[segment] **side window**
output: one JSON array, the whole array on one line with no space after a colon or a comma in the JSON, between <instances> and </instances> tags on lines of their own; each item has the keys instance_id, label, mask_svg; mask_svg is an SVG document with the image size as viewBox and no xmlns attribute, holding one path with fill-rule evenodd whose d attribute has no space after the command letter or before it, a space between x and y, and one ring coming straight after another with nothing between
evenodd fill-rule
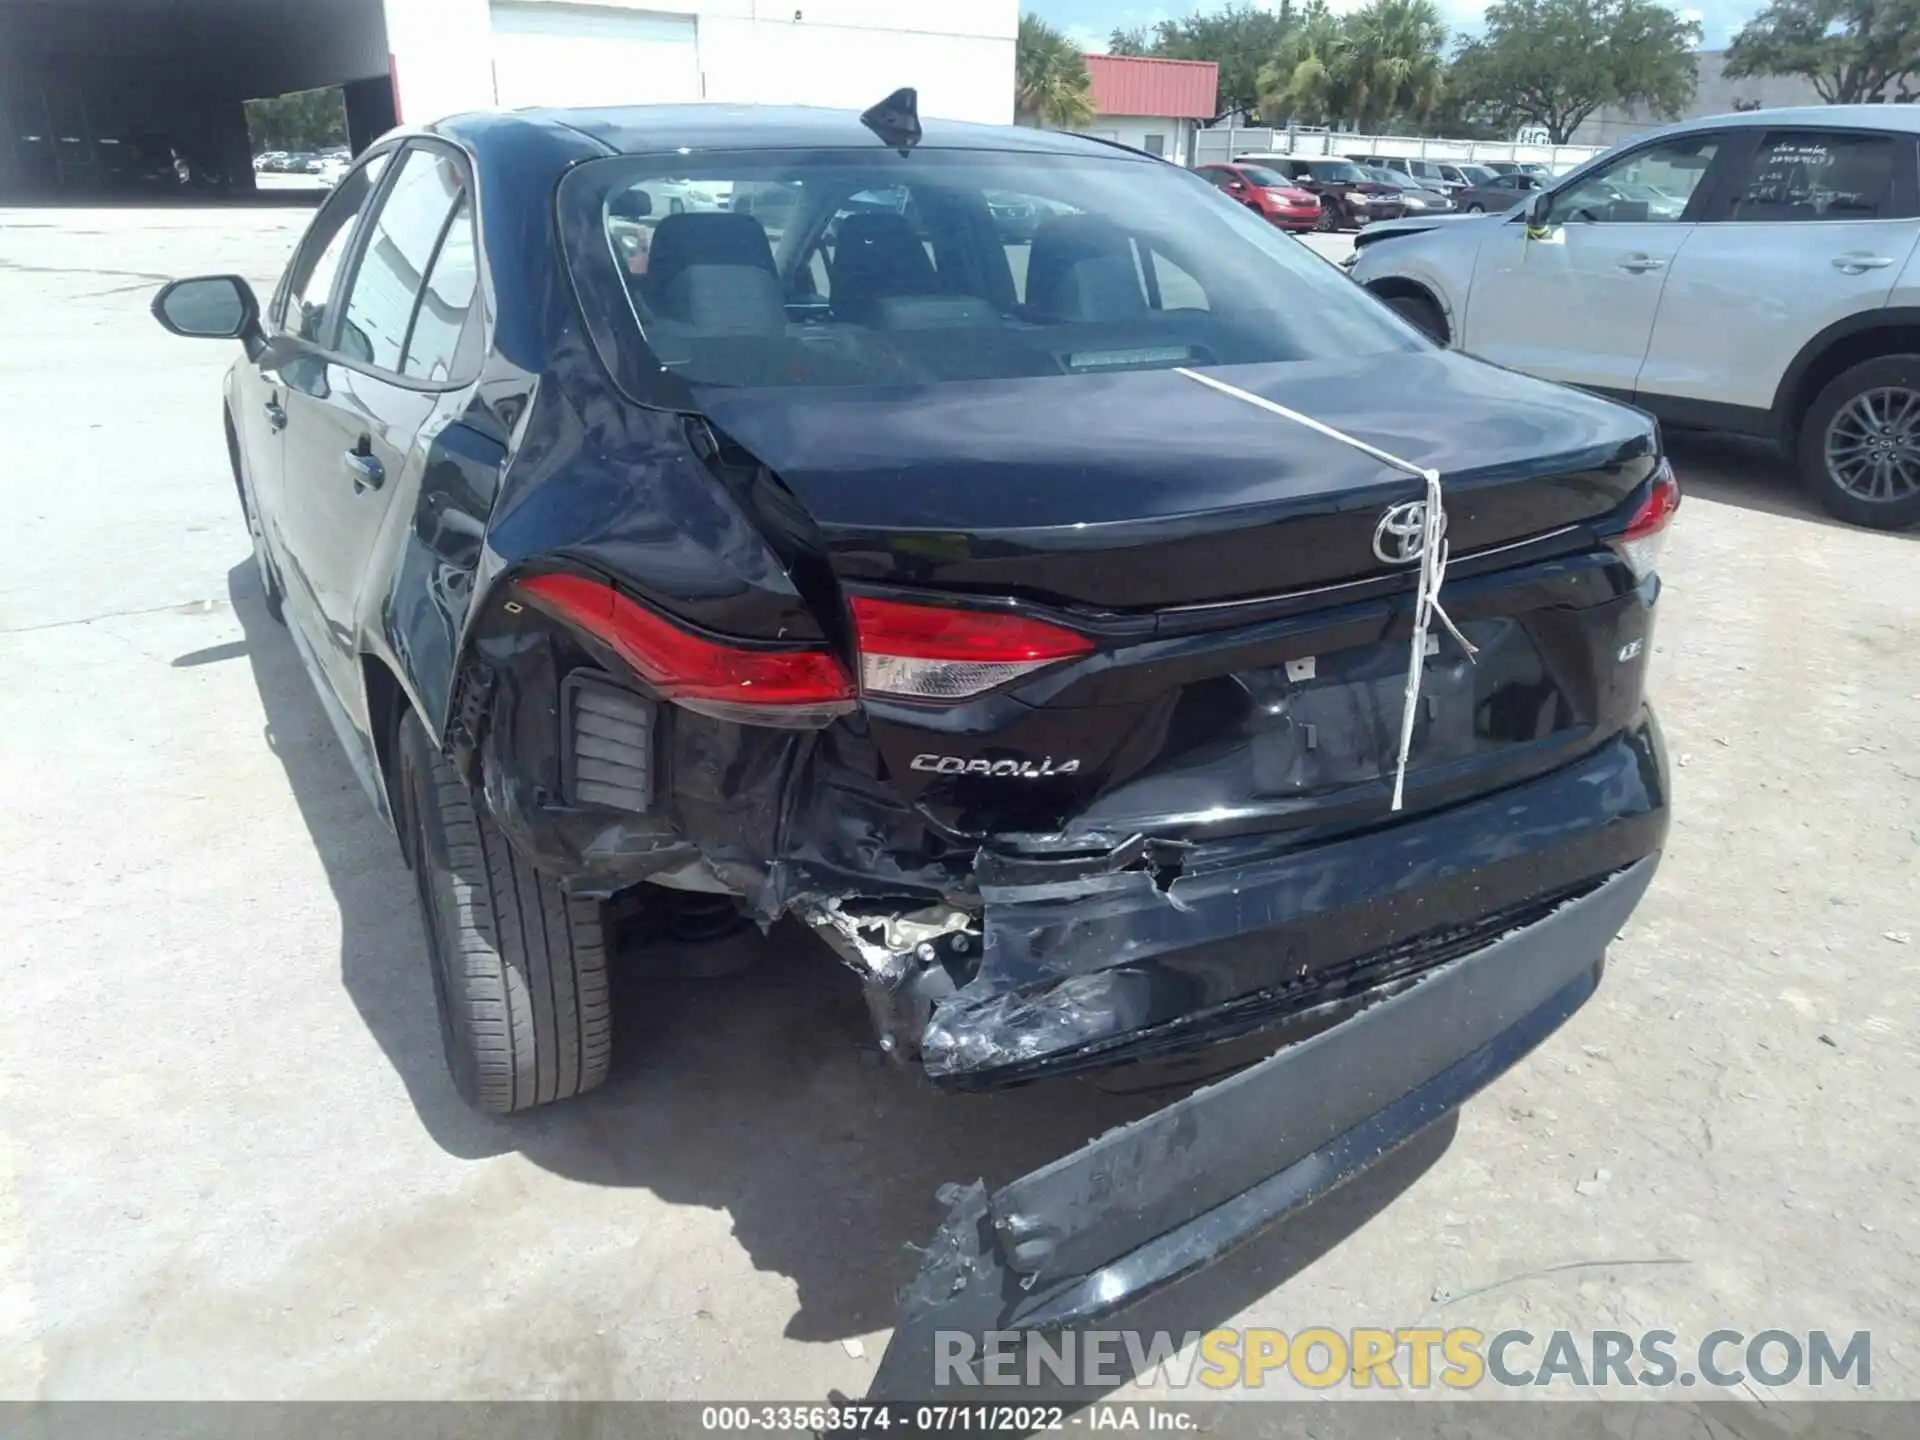
<instances>
[{"instance_id":1,"label":"side window","mask_svg":"<svg viewBox=\"0 0 1920 1440\"><path fill-rule=\"evenodd\" d=\"M1722 142L1722 137L1710 134L1682 136L1637 150L1589 174L1554 197L1549 218L1551 223L1636 223L1680 221Z\"/></svg>"},{"instance_id":2,"label":"side window","mask_svg":"<svg viewBox=\"0 0 1920 1440\"><path fill-rule=\"evenodd\" d=\"M1153 279L1150 290L1157 291L1159 309L1168 310L1182 309L1206 311L1211 309L1206 293L1196 278L1157 250L1146 247L1137 237L1134 243L1142 258L1143 268L1150 267Z\"/></svg>"},{"instance_id":3,"label":"side window","mask_svg":"<svg viewBox=\"0 0 1920 1440\"><path fill-rule=\"evenodd\" d=\"M354 224L372 194L388 161L384 152L346 176L319 210L291 265L273 321L306 341L323 342L328 300L354 231Z\"/></svg>"},{"instance_id":4,"label":"side window","mask_svg":"<svg viewBox=\"0 0 1920 1440\"><path fill-rule=\"evenodd\" d=\"M347 293L340 329L332 348L380 370L400 373L410 327L424 282L462 193L460 173L450 158L430 148L417 146L406 150L400 168L374 217Z\"/></svg>"},{"instance_id":5,"label":"side window","mask_svg":"<svg viewBox=\"0 0 1920 1440\"><path fill-rule=\"evenodd\" d=\"M474 229L469 200L462 194L420 297L402 360L402 374L425 381L436 382L454 379L462 339L477 284Z\"/></svg>"},{"instance_id":6,"label":"side window","mask_svg":"<svg viewBox=\"0 0 1920 1440\"><path fill-rule=\"evenodd\" d=\"M1737 222L1788 222L1874 219L1897 215L1894 200L1895 138L1863 132L1769 131L1763 137L1733 185L1726 219Z\"/></svg>"}]
</instances>

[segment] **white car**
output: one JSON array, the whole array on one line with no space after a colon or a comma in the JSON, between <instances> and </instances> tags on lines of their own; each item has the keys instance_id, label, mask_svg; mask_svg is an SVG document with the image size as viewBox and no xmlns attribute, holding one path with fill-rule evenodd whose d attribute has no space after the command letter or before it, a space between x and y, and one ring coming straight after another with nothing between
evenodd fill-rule
<instances>
[{"instance_id":1,"label":"white car","mask_svg":"<svg viewBox=\"0 0 1920 1440\"><path fill-rule=\"evenodd\" d=\"M1387 221L1360 233L1351 275L1436 339L1502 365L1635 403L1673 426L1734 431L1779 439L1796 457L1805 481L1830 512L1853 523L1894 530L1920 521L1920 113L1906 106L1860 105L1748 112L1681 123L1630 141L1553 181L1509 214Z\"/></svg>"}]
</instances>

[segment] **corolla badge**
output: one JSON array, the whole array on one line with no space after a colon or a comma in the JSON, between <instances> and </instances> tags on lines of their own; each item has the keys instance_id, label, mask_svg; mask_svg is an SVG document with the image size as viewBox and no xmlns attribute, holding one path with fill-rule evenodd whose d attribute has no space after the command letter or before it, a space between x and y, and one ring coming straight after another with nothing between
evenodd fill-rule
<instances>
[{"instance_id":1,"label":"corolla badge","mask_svg":"<svg viewBox=\"0 0 1920 1440\"><path fill-rule=\"evenodd\" d=\"M1411 501L1394 505L1385 510L1376 525L1372 543L1373 552L1383 563L1400 565L1417 563L1424 553L1427 509L1424 501Z\"/></svg>"},{"instance_id":2,"label":"corolla badge","mask_svg":"<svg viewBox=\"0 0 1920 1440\"><path fill-rule=\"evenodd\" d=\"M1041 761L1004 759L992 760L923 753L915 756L911 762L912 770L947 775L975 775L999 778L1020 778L1035 779L1076 774L1081 764L1080 759L1068 759L1056 765L1051 755Z\"/></svg>"}]
</instances>

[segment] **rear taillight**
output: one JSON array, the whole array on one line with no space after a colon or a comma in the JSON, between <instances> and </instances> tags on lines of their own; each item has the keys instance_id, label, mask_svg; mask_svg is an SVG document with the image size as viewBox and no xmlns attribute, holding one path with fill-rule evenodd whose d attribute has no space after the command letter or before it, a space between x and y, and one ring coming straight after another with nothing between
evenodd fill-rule
<instances>
[{"instance_id":1,"label":"rear taillight","mask_svg":"<svg viewBox=\"0 0 1920 1440\"><path fill-rule=\"evenodd\" d=\"M1058 661L1088 654L1096 647L1087 637L1050 624L1007 612L953 609L855 596L850 602L860 653L861 687L864 693L923 702L948 702L967 699Z\"/></svg>"},{"instance_id":2,"label":"rear taillight","mask_svg":"<svg viewBox=\"0 0 1920 1440\"><path fill-rule=\"evenodd\" d=\"M787 728L816 728L855 708L854 689L839 662L827 650L758 648L694 633L625 596L605 582L567 574L551 574L520 580L516 591L539 608L606 644L663 698L690 710L732 722Z\"/></svg>"},{"instance_id":3,"label":"rear taillight","mask_svg":"<svg viewBox=\"0 0 1920 1440\"><path fill-rule=\"evenodd\" d=\"M1643 581L1655 572L1666 529L1680 503L1680 489L1669 463L1663 457L1652 479L1648 494L1631 519L1626 530L1614 545L1637 579Z\"/></svg>"}]
</instances>

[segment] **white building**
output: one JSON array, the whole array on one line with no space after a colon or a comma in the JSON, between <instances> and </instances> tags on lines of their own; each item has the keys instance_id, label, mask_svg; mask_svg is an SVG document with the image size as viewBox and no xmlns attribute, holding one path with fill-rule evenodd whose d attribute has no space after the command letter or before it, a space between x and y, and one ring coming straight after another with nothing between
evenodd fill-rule
<instances>
[{"instance_id":1,"label":"white building","mask_svg":"<svg viewBox=\"0 0 1920 1440\"><path fill-rule=\"evenodd\" d=\"M1184 165L1193 163L1193 133L1217 114L1217 66L1214 62L1090 54L1085 56L1097 116L1083 133L1117 141Z\"/></svg>"},{"instance_id":2,"label":"white building","mask_svg":"<svg viewBox=\"0 0 1920 1440\"><path fill-rule=\"evenodd\" d=\"M1017 0L647 0L564 0L384 0L386 32L399 113L409 123L464 109L537 105L603 105L715 101L864 108L904 84L916 87L926 116L998 123L1011 123Z\"/></svg>"}]
</instances>

